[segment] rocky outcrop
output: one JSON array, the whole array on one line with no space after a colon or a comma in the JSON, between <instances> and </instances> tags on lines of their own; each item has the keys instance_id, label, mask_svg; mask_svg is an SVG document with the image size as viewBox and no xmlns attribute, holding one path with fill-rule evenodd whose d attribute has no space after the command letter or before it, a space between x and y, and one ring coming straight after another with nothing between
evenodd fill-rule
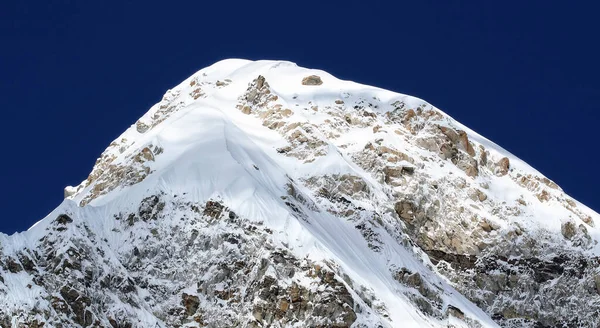
<instances>
[{"instance_id":1,"label":"rocky outcrop","mask_svg":"<svg viewBox=\"0 0 600 328\"><path fill-rule=\"evenodd\" d=\"M302 85L313 86L315 86L323 84L323 83L320 77L316 75L311 75L302 79Z\"/></svg>"},{"instance_id":2,"label":"rocky outcrop","mask_svg":"<svg viewBox=\"0 0 600 328\"><path fill-rule=\"evenodd\" d=\"M136 124L136 128L137 132L142 133L142 134L146 132L150 129L150 126L149 126L143 122L139 121L137 121Z\"/></svg>"},{"instance_id":3,"label":"rocky outcrop","mask_svg":"<svg viewBox=\"0 0 600 328\"><path fill-rule=\"evenodd\" d=\"M0 309L0 323L17 316L32 326L137 327L134 312L152 306L154 315L171 327L195 322L203 326L227 327L239 324L252 327L260 327L271 324L340 327L350 327L356 319L355 301L345 282L326 264L297 258L284 249L277 249L267 240L272 231L240 217L219 201L209 201L203 205L180 202L172 198L166 203L163 195L153 195L143 199L136 213L124 213L115 219L119 227L114 233L122 233L124 237L136 239L135 235L145 236L144 241L133 249L115 249L116 258L96 262L91 259L100 258L108 251L106 241L98 239L86 225L75 226L71 232L57 229L58 235L45 237L42 241L46 254L38 254L33 259L0 257L3 269L16 274L24 270L32 273L34 287L44 291L36 297L51 304L53 311L5 312ZM55 221L57 228L74 222L70 217L62 214ZM201 213L197 220L179 221L180 213ZM226 227L217 235L210 233L215 225ZM179 252L172 253L173 245L186 245ZM72 245L66 253L56 252L59 248ZM169 284L156 284L159 280L168 278ZM195 286L194 292L189 289L190 284ZM220 307L212 306L219 301ZM43 270L34 271L35 266ZM172 224L178 221L184 225Z\"/></svg>"},{"instance_id":4,"label":"rocky outcrop","mask_svg":"<svg viewBox=\"0 0 600 328\"><path fill-rule=\"evenodd\" d=\"M197 311L200 305L200 301L199 297L193 295L189 295L183 292L182 297L182 305L184 306L185 310L185 315L189 317L190 316L194 315Z\"/></svg>"},{"instance_id":5,"label":"rocky outcrop","mask_svg":"<svg viewBox=\"0 0 600 328\"><path fill-rule=\"evenodd\" d=\"M94 172L88 179L87 183L92 186L80 203L83 206L87 204L96 198L109 192L120 186L129 186L142 182L151 172L148 162L155 162L155 156L160 155L163 151L162 147L150 144L139 151L128 155L122 161L116 162L113 161Z\"/></svg>"},{"instance_id":6,"label":"rocky outcrop","mask_svg":"<svg viewBox=\"0 0 600 328\"><path fill-rule=\"evenodd\" d=\"M495 165L497 166L496 173L498 175L503 176L507 174L508 174L510 166L510 162L508 158L506 156L499 160L499 162Z\"/></svg>"}]
</instances>

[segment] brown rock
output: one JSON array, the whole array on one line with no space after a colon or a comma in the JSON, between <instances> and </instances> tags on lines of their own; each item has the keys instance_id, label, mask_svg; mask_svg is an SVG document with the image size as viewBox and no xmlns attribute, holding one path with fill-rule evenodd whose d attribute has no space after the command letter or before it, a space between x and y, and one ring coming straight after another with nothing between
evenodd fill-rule
<instances>
[{"instance_id":1,"label":"brown rock","mask_svg":"<svg viewBox=\"0 0 600 328\"><path fill-rule=\"evenodd\" d=\"M152 151L147 147L144 147L140 153L141 157L146 161L154 161L154 155Z\"/></svg>"},{"instance_id":2,"label":"brown rock","mask_svg":"<svg viewBox=\"0 0 600 328\"><path fill-rule=\"evenodd\" d=\"M204 95L204 94L201 89L202 88L195 88L190 94L193 98L195 100L199 98Z\"/></svg>"},{"instance_id":3,"label":"brown rock","mask_svg":"<svg viewBox=\"0 0 600 328\"><path fill-rule=\"evenodd\" d=\"M279 307L280 310L284 312L288 310L289 306L289 303L285 300L281 300Z\"/></svg>"},{"instance_id":4,"label":"brown rock","mask_svg":"<svg viewBox=\"0 0 600 328\"><path fill-rule=\"evenodd\" d=\"M485 201L487 198L487 194L486 194L480 190L477 190L477 196L480 202L481 201Z\"/></svg>"},{"instance_id":5,"label":"brown rock","mask_svg":"<svg viewBox=\"0 0 600 328\"><path fill-rule=\"evenodd\" d=\"M212 201L208 201L205 206L205 208L203 214L210 217L215 219L220 217L225 208L224 207L223 205L218 202Z\"/></svg>"},{"instance_id":6,"label":"brown rock","mask_svg":"<svg viewBox=\"0 0 600 328\"><path fill-rule=\"evenodd\" d=\"M461 155L463 156L459 156L459 160L456 163L457 167L464 171L467 175L471 177L475 177L479 174L478 161L471 157L467 157L466 155Z\"/></svg>"},{"instance_id":7,"label":"brown rock","mask_svg":"<svg viewBox=\"0 0 600 328\"><path fill-rule=\"evenodd\" d=\"M148 131L150 127L144 123L140 121L137 121L136 124L136 129L138 132L143 134L144 133Z\"/></svg>"},{"instance_id":8,"label":"brown rock","mask_svg":"<svg viewBox=\"0 0 600 328\"><path fill-rule=\"evenodd\" d=\"M400 177L402 174L402 167L396 167L386 166L383 170L383 171L385 178L385 182L390 184L391 180L391 179Z\"/></svg>"},{"instance_id":9,"label":"brown rock","mask_svg":"<svg viewBox=\"0 0 600 328\"><path fill-rule=\"evenodd\" d=\"M414 273L409 275L404 279L404 280L408 286L410 286L418 289L420 287L423 285L423 281L419 273L417 272Z\"/></svg>"},{"instance_id":10,"label":"brown rock","mask_svg":"<svg viewBox=\"0 0 600 328\"><path fill-rule=\"evenodd\" d=\"M456 147L452 144L448 143L443 143L439 149L441 153L440 156L444 159L452 159L457 157L458 151ZM437 146L437 145L433 140L428 140L430 141L421 145L426 147L423 147L431 151L435 151Z\"/></svg>"},{"instance_id":11,"label":"brown rock","mask_svg":"<svg viewBox=\"0 0 600 328\"><path fill-rule=\"evenodd\" d=\"M484 167L487 166L487 152L486 152L484 147L480 145L479 147L480 151L480 159L479 164Z\"/></svg>"},{"instance_id":12,"label":"brown rock","mask_svg":"<svg viewBox=\"0 0 600 328\"><path fill-rule=\"evenodd\" d=\"M254 81L256 81L256 85L257 89L261 89L265 83L266 79L261 75L259 75L257 79Z\"/></svg>"},{"instance_id":13,"label":"brown rock","mask_svg":"<svg viewBox=\"0 0 600 328\"><path fill-rule=\"evenodd\" d=\"M575 236L577 232L576 227L574 223L570 221L566 222L561 225L561 232L564 237L569 240Z\"/></svg>"},{"instance_id":14,"label":"brown rock","mask_svg":"<svg viewBox=\"0 0 600 328\"><path fill-rule=\"evenodd\" d=\"M396 203L394 208L395 208L396 213L403 219L409 223L410 223L414 220L415 216L415 210L414 206L411 202L407 201L401 201Z\"/></svg>"},{"instance_id":15,"label":"brown rock","mask_svg":"<svg viewBox=\"0 0 600 328\"><path fill-rule=\"evenodd\" d=\"M302 83L302 85L309 85L311 86L322 85L323 83L320 77L316 75L313 75L303 78Z\"/></svg>"},{"instance_id":16,"label":"brown rock","mask_svg":"<svg viewBox=\"0 0 600 328\"><path fill-rule=\"evenodd\" d=\"M484 231L489 233L490 232L494 229L493 228L487 221L484 221L480 223L480 226Z\"/></svg>"},{"instance_id":17,"label":"brown rock","mask_svg":"<svg viewBox=\"0 0 600 328\"><path fill-rule=\"evenodd\" d=\"M465 316L463 311L456 307L452 305L448 305L448 307L447 311L449 316L452 316L462 320L464 320Z\"/></svg>"},{"instance_id":18,"label":"brown rock","mask_svg":"<svg viewBox=\"0 0 600 328\"><path fill-rule=\"evenodd\" d=\"M466 151L469 155L473 157L475 156L475 152L471 144L468 139L468 135L464 131L460 130L458 131L459 139L459 144L461 145L462 149Z\"/></svg>"},{"instance_id":19,"label":"brown rock","mask_svg":"<svg viewBox=\"0 0 600 328\"><path fill-rule=\"evenodd\" d=\"M509 172L510 164L509 160L507 157L503 157L497 164L497 166L496 175L500 176L504 176L505 175Z\"/></svg>"},{"instance_id":20,"label":"brown rock","mask_svg":"<svg viewBox=\"0 0 600 328\"><path fill-rule=\"evenodd\" d=\"M456 144L459 140L459 135L456 131L451 128L440 126L439 127L440 131L453 143Z\"/></svg>"},{"instance_id":21,"label":"brown rock","mask_svg":"<svg viewBox=\"0 0 600 328\"><path fill-rule=\"evenodd\" d=\"M536 194L536 196L541 202L546 201L548 201L550 199L550 195L546 190L542 190L539 194Z\"/></svg>"},{"instance_id":22,"label":"brown rock","mask_svg":"<svg viewBox=\"0 0 600 328\"><path fill-rule=\"evenodd\" d=\"M380 156L387 154L387 155L392 156L398 157L401 160L407 161L408 162L414 164L414 159L410 157L404 153L394 149L384 146L379 146L375 149L374 148L372 144L369 144L369 149L371 150L376 150L377 155ZM364 148L367 149L367 147Z\"/></svg>"},{"instance_id":23,"label":"brown rock","mask_svg":"<svg viewBox=\"0 0 600 328\"><path fill-rule=\"evenodd\" d=\"M182 297L182 302L183 306L186 308L186 316L190 316L194 314L198 310L200 303L199 299L197 296L189 295L183 292Z\"/></svg>"},{"instance_id":24,"label":"brown rock","mask_svg":"<svg viewBox=\"0 0 600 328\"><path fill-rule=\"evenodd\" d=\"M408 123L412 118L417 116L414 110L413 109L409 109L406 113L402 121L404 124Z\"/></svg>"},{"instance_id":25,"label":"brown rock","mask_svg":"<svg viewBox=\"0 0 600 328\"><path fill-rule=\"evenodd\" d=\"M553 189L559 189L558 185L556 183L549 179L545 177L544 177L540 180L549 187Z\"/></svg>"}]
</instances>

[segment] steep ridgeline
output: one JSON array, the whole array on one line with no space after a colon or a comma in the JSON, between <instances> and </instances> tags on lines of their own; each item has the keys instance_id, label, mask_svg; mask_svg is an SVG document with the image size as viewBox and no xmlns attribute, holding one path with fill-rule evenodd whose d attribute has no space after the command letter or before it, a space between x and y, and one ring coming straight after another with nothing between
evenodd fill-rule
<instances>
[{"instance_id":1,"label":"steep ridgeline","mask_svg":"<svg viewBox=\"0 0 600 328\"><path fill-rule=\"evenodd\" d=\"M202 70L175 87L103 152L87 179L78 186L65 188L65 202L28 231L10 236L0 235L0 327L513 327L600 327L600 276L599 215L565 194L557 185L514 156L420 99L339 79L322 71L306 69L289 62L271 61L224 60Z\"/></svg>"}]
</instances>

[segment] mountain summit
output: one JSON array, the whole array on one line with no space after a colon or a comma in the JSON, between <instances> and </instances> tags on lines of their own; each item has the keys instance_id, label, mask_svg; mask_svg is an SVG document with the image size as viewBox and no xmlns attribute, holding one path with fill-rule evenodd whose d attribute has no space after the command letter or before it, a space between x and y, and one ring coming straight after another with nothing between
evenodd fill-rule
<instances>
[{"instance_id":1,"label":"mountain summit","mask_svg":"<svg viewBox=\"0 0 600 328\"><path fill-rule=\"evenodd\" d=\"M302 68L290 62L228 59L201 70L171 90L103 152L82 184L65 188L65 201L26 232L0 236L0 326L5 327L465 327L596 327L600 325L600 276L599 215L565 194L559 186L522 161L421 99L338 79L324 71Z\"/></svg>"}]
</instances>

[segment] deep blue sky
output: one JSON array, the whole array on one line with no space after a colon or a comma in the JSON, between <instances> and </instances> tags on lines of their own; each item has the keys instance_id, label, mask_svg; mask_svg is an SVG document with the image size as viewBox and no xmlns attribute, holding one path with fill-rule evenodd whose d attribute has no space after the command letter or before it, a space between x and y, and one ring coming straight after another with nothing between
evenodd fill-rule
<instances>
[{"instance_id":1,"label":"deep blue sky","mask_svg":"<svg viewBox=\"0 0 600 328\"><path fill-rule=\"evenodd\" d=\"M306 67L323 69L339 77L421 97L533 165L577 199L599 211L597 156L600 94L599 5L552 1L485 2L467 1L411 1L406 3L367 1L255 1L133 2L79 1L4 1L0 6L0 47L1 161L2 186L0 231L10 233L26 229L62 202L63 186L77 184L87 177L95 161L107 145L163 96L165 91L198 70L223 58L286 59Z\"/></svg>"}]
</instances>

